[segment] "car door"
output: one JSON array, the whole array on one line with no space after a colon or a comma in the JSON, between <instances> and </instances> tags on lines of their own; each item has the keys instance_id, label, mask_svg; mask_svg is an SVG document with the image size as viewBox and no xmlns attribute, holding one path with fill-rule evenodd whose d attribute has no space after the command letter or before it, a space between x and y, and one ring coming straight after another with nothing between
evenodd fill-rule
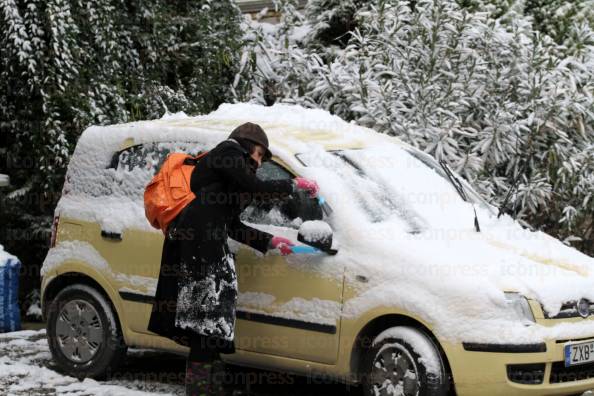
<instances>
[{"instance_id":1,"label":"car door","mask_svg":"<svg viewBox=\"0 0 594 396\"><path fill-rule=\"evenodd\" d=\"M236 251L235 263L238 276L239 291L235 342L237 349L330 364L337 362L344 269L325 253L282 256L274 250L263 255L248 247L233 242L230 247ZM275 235L287 236L297 243L297 230L303 220L325 220L316 200L308 198L306 194L293 194L292 200L269 203L253 203L241 214L244 222ZM258 176L264 180L293 178L292 174L278 162L268 161L258 171Z\"/></svg>"},{"instance_id":2,"label":"car door","mask_svg":"<svg viewBox=\"0 0 594 396\"><path fill-rule=\"evenodd\" d=\"M144 189L170 152L184 152L195 155L205 148L199 144L184 142L162 142L133 145L115 153L108 170L112 174L111 181L113 185L112 203L113 211L104 211L101 223L101 253L109 264L115 287L121 298L127 324L132 331L151 334L147 329L160 268L163 240L163 234L159 231L151 228L144 214Z\"/></svg>"}]
</instances>

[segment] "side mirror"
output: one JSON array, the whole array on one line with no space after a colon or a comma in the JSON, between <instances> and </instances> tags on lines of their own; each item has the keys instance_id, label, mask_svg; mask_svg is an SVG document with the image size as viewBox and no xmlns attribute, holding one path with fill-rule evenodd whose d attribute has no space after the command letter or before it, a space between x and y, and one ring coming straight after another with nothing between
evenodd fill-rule
<instances>
[{"instance_id":1,"label":"side mirror","mask_svg":"<svg viewBox=\"0 0 594 396\"><path fill-rule=\"evenodd\" d=\"M330 226L326 222L318 220L311 221L307 221L303 222L299 229L297 240L303 243L316 248L322 251L333 255L337 253L338 250L332 249L333 232Z\"/></svg>"}]
</instances>

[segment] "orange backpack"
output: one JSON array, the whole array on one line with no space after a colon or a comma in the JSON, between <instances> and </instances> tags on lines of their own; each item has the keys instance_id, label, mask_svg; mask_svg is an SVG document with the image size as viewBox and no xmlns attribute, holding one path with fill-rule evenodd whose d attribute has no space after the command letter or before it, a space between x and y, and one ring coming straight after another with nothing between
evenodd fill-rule
<instances>
[{"instance_id":1,"label":"orange backpack","mask_svg":"<svg viewBox=\"0 0 594 396\"><path fill-rule=\"evenodd\" d=\"M195 165L208 152L204 152L195 157L182 153L172 153L168 155L161 168L145 188L144 197L145 215L152 226L161 230L165 235L169 223L195 198L195 194L191 191L190 184L191 175Z\"/></svg>"}]
</instances>

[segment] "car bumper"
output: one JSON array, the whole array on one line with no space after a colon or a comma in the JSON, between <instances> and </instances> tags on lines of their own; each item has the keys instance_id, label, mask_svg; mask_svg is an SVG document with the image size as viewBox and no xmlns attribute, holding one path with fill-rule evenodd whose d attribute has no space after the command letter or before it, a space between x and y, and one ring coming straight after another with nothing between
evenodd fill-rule
<instances>
[{"instance_id":1,"label":"car bumper","mask_svg":"<svg viewBox=\"0 0 594 396\"><path fill-rule=\"evenodd\" d=\"M456 390L458 396L473 395L486 395L490 396L501 395L509 396L518 395L578 395L588 390L594 389L594 363L585 364L569 370L564 367L564 346L568 341L550 341L545 344L547 350L538 352L537 346L533 345L528 348L510 348L508 352L501 348L494 348L488 352L488 347L467 349L460 344L454 346L447 352ZM531 348L534 352L525 352ZM589 341L586 339L578 341ZM534 383L524 383L529 381Z\"/></svg>"}]
</instances>

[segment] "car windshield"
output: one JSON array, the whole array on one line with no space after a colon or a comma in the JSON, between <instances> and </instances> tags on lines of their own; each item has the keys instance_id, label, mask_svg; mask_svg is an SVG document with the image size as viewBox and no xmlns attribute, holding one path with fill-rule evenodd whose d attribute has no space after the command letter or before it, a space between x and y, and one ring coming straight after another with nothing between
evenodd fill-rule
<instances>
[{"instance_id":1,"label":"car windshield","mask_svg":"<svg viewBox=\"0 0 594 396\"><path fill-rule=\"evenodd\" d=\"M492 209L472 187L459 176L452 174L454 180L458 180L463 190L464 200L440 164L428 155L418 151L394 145L383 147L312 152L296 154L297 159L306 167L317 168L322 172L333 174L337 183L346 183L353 196L353 200L366 215L370 222L377 223L399 219L407 232L418 233L428 228L451 226L446 219L451 217L453 221L468 226L473 224L472 204L492 213ZM463 216L464 220L456 219L456 216Z\"/></svg>"}]
</instances>

